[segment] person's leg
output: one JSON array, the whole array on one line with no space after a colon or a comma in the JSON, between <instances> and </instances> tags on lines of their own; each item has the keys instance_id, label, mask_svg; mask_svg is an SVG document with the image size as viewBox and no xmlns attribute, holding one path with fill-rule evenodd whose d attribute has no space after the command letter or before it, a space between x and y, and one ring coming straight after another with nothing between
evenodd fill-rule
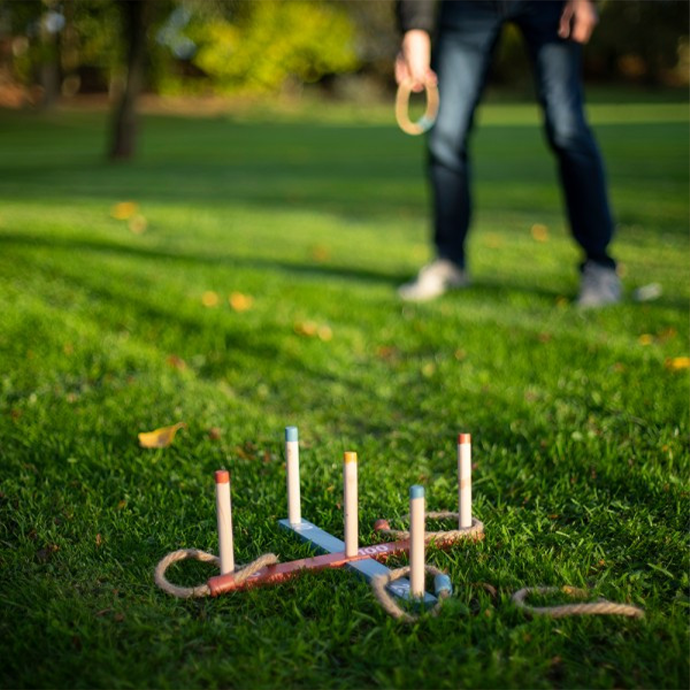
<instances>
[{"instance_id":1,"label":"person's leg","mask_svg":"<svg viewBox=\"0 0 690 690\"><path fill-rule=\"evenodd\" d=\"M477 0L462 2L443 2L440 20L440 32L434 52L434 67L439 79L440 106L436 122L428 137L429 171L432 189L434 218L434 243L437 257L448 260L463 269L465 265L464 245L470 222L471 207L468 152L468 137L472 127L474 113L483 89L492 54L502 23L502 16L497 3Z\"/></svg>"},{"instance_id":2,"label":"person's leg","mask_svg":"<svg viewBox=\"0 0 690 690\"><path fill-rule=\"evenodd\" d=\"M593 135L586 122L583 109L583 90L581 76L581 45L569 40L560 39L557 34L558 24L563 4L561 0L522 0L515 20L524 34L535 69L538 97L544 111L546 132L549 143L557 158L572 234L583 250L587 261L609 269L615 269L615 263L607 251L613 235L613 223L609 206L603 163Z\"/></svg>"}]
</instances>

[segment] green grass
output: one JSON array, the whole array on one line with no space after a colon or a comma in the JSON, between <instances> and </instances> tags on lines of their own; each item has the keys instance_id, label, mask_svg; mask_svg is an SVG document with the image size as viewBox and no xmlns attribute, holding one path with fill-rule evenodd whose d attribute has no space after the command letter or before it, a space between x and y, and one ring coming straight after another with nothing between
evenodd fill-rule
<instances>
[{"instance_id":1,"label":"green grass","mask_svg":"<svg viewBox=\"0 0 690 690\"><path fill-rule=\"evenodd\" d=\"M0 113L0 686L4 687L109 688L171 687L303 688L610 687L677 688L688 687L688 370L665 366L670 359L689 355L688 104L592 105L592 118L607 164L619 228L614 249L624 268L626 292L655 281L663 286L662 298L583 314L573 306L579 257L564 224L553 166L531 105L488 104L474 142L477 215L470 246L474 287L425 306L401 306L394 289L429 257L422 143L398 133L387 114L340 108L206 118L146 117L138 160L128 166L104 163L108 117L102 113ZM310 552L276 524L286 513L282 429L296 423L302 442L303 515L341 537L341 457L350 448L359 452L361 542L371 543L375 518L402 516L411 483L426 484L429 510L453 509L456 498L454 443L458 431L473 433L475 514L486 523L485 543L428 552L428 560L450 573L456 591L438 616L407 627L388 618L365 585L343 570L306 576L281 586L197 601L178 601L155 589L151 572L162 555L181 546L216 551L212 471L227 466L232 472L236 559L240 564L270 550L286 561ZM596 595L645 607L646 619L582 618L532 621L510 604L510 594L525 585L586 586ZM136 433L179 421L189 424L166 450L139 449ZM114 203L135 200L149 225L142 235L109 215ZM215 573L208 567L184 563L169 573L180 584L195 584ZM255 299L250 311L231 310L226 297L235 290ZM298 333L307 321L332 329L330 341ZM548 242L536 242L529 231L535 223L548 227ZM203 307L201 295L210 289L221 295L218 307ZM499 596L492 600L479 583L495 585Z\"/></svg>"}]
</instances>

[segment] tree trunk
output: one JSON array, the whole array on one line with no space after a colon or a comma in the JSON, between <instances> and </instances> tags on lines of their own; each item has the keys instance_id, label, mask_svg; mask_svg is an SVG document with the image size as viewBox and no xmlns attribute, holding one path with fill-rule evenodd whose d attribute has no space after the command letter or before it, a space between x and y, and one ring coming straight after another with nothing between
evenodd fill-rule
<instances>
[{"instance_id":1,"label":"tree trunk","mask_svg":"<svg viewBox=\"0 0 690 690\"><path fill-rule=\"evenodd\" d=\"M52 31L48 25L47 20L47 15L43 14L40 21L41 57L39 68L39 82L42 88L41 108L46 109L51 109L55 104L57 100L59 92L60 79L58 59L58 43L56 31Z\"/></svg>"},{"instance_id":2,"label":"tree trunk","mask_svg":"<svg viewBox=\"0 0 690 690\"><path fill-rule=\"evenodd\" d=\"M146 53L146 40L150 11L150 0L122 0L119 5L122 13L124 34L127 44L127 72L124 88L115 109L110 152L110 158L114 160L129 160L135 152L138 124L136 109L137 99L144 86Z\"/></svg>"}]
</instances>

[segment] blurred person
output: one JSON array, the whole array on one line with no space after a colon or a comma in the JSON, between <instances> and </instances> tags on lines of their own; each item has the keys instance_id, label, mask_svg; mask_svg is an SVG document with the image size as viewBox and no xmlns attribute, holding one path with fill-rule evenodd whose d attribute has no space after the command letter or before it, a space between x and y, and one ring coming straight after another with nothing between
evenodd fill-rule
<instances>
[{"instance_id":1,"label":"blurred person","mask_svg":"<svg viewBox=\"0 0 690 690\"><path fill-rule=\"evenodd\" d=\"M622 289L614 260L607 250L614 232L601 155L584 117L581 69L582 46L588 41L599 18L592 0L398 0L395 10L403 38L395 66L396 82L412 82L414 92L423 90L425 84L438 85L441 103L436 122L428 135L429 173L432 188L434 260L420 270L416 278L398 289L401 299L422 302L469 284L465 253L465 242L471 219L471 205L468 156L468 138L503 23L513 22L522 32L533 67L538 99L543 111L548 142L557 158L571 232L583 252L578 303L581 307L596 307L620 302Z\"/></svg>"}]
</instances>

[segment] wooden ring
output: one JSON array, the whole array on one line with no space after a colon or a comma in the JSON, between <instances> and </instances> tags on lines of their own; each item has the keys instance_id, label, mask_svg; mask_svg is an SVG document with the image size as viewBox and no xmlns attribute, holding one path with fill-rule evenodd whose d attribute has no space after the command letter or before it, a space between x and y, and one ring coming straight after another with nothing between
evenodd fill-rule
<instances>
[{"instance_id":1,"label":"wooden ring","mask_svg":"<svg viewBox=\"0 0 690 690\"><path fill-rule=\"evenodd\" d=\"M430 129L435 122L439 107L439 93L436 85L425 83L424 87L426 96L426 109L424 115L416 122L412 122L409 117L409 100L412 89L413 82L406 81L399 84L396 96L395 111L396 119L399 126L405 133L412 135L421 135Z\"/></svg>"}]
</instances>

